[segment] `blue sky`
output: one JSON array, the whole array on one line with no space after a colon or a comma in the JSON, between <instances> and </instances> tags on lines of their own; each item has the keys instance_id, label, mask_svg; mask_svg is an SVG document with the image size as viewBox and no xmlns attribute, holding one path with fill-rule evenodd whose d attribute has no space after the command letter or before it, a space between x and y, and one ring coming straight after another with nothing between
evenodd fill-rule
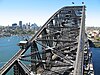
<instances>
[{"instance_id":1,"label":"blue sky","mask_svg":"<svg viewBox=\"0 0 100 75\"><path fill-rule=\"evenodd\" d=\"M11 25L13 23L18 23L21 19L23 22L24 23L30 22L32 23L36 22L35 23L42 26L50 17L51 16L59 9L65 6L71 6L73 1L75 4L73 5L82 5L82 2L84 2L86 6L86 26L100 26L99 20L100 14L99 16L100 12L100 0L0 0L0 25L6 25L4 26Z\"/></svg>"}]
</instances>

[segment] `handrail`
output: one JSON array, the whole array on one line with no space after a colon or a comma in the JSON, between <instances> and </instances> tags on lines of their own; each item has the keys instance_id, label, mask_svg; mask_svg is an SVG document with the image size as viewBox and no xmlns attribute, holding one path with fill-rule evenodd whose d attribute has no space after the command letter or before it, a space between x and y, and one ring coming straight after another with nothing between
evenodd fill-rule
<instances>
[{"instance_id":1,"label":"handrail","mask_svg":"<svg viewBox=\"0 0 100 75\"><path fill-rule=\"evenodd\" d=\"M75 63L74 74L72 75L83 75L83 70L84 56L84 52L83 54L84 50L84 38L85 34L84 36L85 32L85 6L83 6L82 11L81 23L79 36L78 45L76 59Z\"/></svg>"},{"instance_id":2,"label":"handrail","mask_svg":"<svg viewBox=\"0 0 100 75\"><path fill-rule=\"evenodd\" d=\"M18 58L17 56L18 54L21 55L20 53L24 52L23 51L23 50L19 50L8 62L4 64L5 65L1 67L0 70L0 74L3 74L9 67L7 66L11 66ZM15 59L16 59L16 60L15 61ZM11 63L12 63L12 64L11 65Z\"/></svg>"}]
</instances>

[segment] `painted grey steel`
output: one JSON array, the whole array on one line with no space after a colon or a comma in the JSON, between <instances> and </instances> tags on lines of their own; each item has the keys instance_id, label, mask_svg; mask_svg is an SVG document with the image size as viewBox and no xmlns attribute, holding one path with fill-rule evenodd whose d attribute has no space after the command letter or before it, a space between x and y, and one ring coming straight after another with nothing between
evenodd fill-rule
<instances>
[{"instance_id":1,"label":"painted grey steel","mask_svg":"<svg viewBox=\"0 0 100 75\"><path fill-rule=\"evenodd\" d=\"M85 6L83 6L82 11L82 16L80 28L79 38L78 43L77 53L76 58L74 71L74 75L83 75L83 67L84 63L83 65L84 61L84 45L85 45L84 41L85 37L84 39L85 34L84 36L85 32Z\"/></svg>"},{"instance_id":2,"label":"painted grey steel","mask_svg":"<svg viewBox=\"0 0 100 75\"><path fill-rule=\"evenodd\" d=\"M22 69L27 71L23 72L27 74L30 70L30 74L32 73L35 75L39 75L37 74L44 75L81 75L84 73L83 70L84 62L86 62L83 56L88 57L84 55L84 50L87 51L85 48L85 47L87 48L85 41L87 42L84 37L85 37L85 6L66 6L68 7L64 7L59 10L52 16L49 19L37 32L29 41L25 44L24 49L19 50L0 70L0 73L1 75L6 73L15 63L17 61L19 62L18 65L25 69ZM31 52L28 54L24 53L30 48L31 48ZM25 68L25 65L27 65L29 66ZM26 64L24 63L26 62L29 64ZM21 64L20 61L23 62ZM77 64L79 63L80 65ZM87 65L86 63L85 65ZM83 50L80 50L81 49Z\"/></svg>"}]
</instances>

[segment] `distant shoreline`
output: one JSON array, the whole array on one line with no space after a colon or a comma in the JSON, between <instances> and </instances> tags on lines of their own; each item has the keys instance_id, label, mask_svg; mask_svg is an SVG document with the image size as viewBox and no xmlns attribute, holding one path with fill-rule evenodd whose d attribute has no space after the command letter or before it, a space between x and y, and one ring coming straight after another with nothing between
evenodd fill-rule
<instances>
[{"instance_id":1,"label":"distant shoreline","mask_svg":"<svg viewBox=\"0 0 100 75\"><path fill-rule=\"evenodd\" d=\"M32 33L31 35L27 34L23 34L19 35L21 34L18 34L14 35L10 35L6 36L4 35L0 36L0 38L4 38L14 36L23 36L21 37L28 36L32 36Z\"/></svg>"}]
</instances>

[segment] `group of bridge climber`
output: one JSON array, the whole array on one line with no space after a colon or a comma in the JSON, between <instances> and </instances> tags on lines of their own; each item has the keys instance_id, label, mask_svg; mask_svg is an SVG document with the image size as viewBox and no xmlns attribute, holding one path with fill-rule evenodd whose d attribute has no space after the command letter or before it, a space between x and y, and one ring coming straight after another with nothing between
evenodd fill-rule
<instances>
[{"instance_id":1,"label":"group of bridge climber","mask_svg":"<svg viewBox=\"0 0 100 75\"><path fill-rule=\"evenodd\" d=\"M85 6L67 6L60 9L52 16L47 21L30 40L26 40L22 41L19 42L19 46L21 46L21 49L7 62L4 66L0 68L0 75L5 75L13 66L14 70L14 75L93 75L94 73L92 69L91 71L92 59L91 52L89 47L89 43L86 35L85 34ZM28 55L27 51L31 51Z\"/></svg>"}]
</instances>

